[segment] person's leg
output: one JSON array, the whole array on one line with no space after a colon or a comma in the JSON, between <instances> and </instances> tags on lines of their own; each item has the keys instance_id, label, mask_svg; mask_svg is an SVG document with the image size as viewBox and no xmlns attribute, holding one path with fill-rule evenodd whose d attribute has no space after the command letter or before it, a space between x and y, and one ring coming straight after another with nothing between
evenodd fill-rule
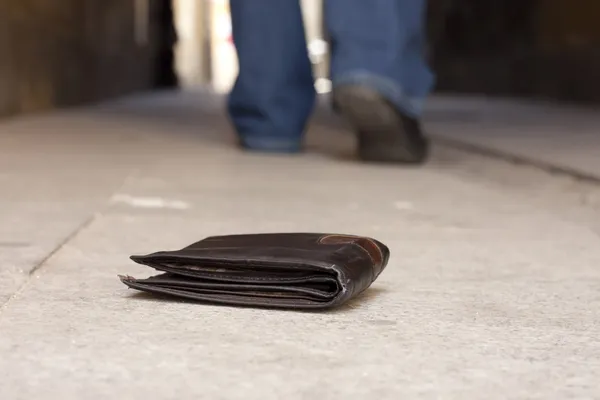
<instances>
[{"instance_id":1,"label":"person's leg","mask_svg":"<svg viewBox=\"0 0 600 400\"><path fill-rule=\"evenodd\" d=\"M239 63L239 74L228 99L228 112L240 138L242 146L251 150L282 152L295 152L300 150L305 125L314 105L315 95L311 64L308 57L301 10L298 0L230 0L234 43L236 47Z\"/></svg>"},{"instance_id":2,"label":"person's leg","mask_svg":"<svg viewBox=\"0 0 600 400\"><path fill-rule=\"evenodd\" d=\"M421 134L419 122L424 101L433 83L433 76L424 58L425 33L424 22L425 0L326 0L325 16L331 42L331 70L336 106L356 128L359 134L359 152L364 159L372 161L390 161L416 163L424 161L427 155L427 141Z\"/></svg>"}]
</instances>

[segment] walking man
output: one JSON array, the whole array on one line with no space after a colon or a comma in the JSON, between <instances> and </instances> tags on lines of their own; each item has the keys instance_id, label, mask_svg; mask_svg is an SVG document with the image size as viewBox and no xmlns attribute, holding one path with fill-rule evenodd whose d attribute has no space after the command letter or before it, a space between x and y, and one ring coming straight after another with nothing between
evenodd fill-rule
<instances>
[{"instance_id":1,"label":"walking man","mask_svg":"<svg viewBox=\"0 0 600 400\"><path fill-rule=\"evenodd\" d=\"M433 83L433 76L424 60L425 32L425 0L324 0L325 23L330 40L333 101L336 108L352 125L357 135L359 156L363 161L417 164L424 162L428 154L428 143L421 130L420 119L424 101ZM239 74L228 99L228 111L243 148L256 151L290 153L301 151L304 131L316 98L311 65L308 55L299 0L230 0L233 35L239 62Z\"/></svg>"}]
</instances>

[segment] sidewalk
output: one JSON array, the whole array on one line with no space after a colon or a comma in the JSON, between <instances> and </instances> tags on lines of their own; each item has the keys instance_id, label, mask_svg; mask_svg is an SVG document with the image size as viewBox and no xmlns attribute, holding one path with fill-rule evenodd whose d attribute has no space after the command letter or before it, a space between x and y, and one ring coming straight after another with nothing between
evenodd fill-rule
<instances>
[{"instance_id":1,"label":"sidewalk","mask_svg":"<svg viewBox=\"0 0 600 400\"><path fill-rule=\"evenodd\" d=\"M430 102L427 117L428 127L437 137L449 140L455 144L466 146L471 149L535 164L544 168L557 170L600 182L600 108L581 108L562 106L552 104L478 98L437 97Z\"/></svg>"},{"instance_id":2,"label":"sidewalk","mask_svg":"<svg viewBox=\"0 0 600 400\"><path fill-rule=\"evenodd\" d=\"M193 92L178 94L156 94L94 107L0 122L0 399L167 399L232 399L377 398L537 399L594 398L600 396L600 186L437 144L432 162L423 168L360 165L351 160L352 138L331 117L319 114L311 128L308 154L288 157L239 153L220 109L221 98ZM116 274L146 275L151 272L127 260L131 254L182 247L207 235L275 231L324 231L374 236L392 248L390 265L364 297L339 310L325 313L304 313L223 307L162 300L136 294L119 283ZM428 125L437 134L451 135L467 124L474 133L477 124L458 120L456 106L441 99L433 109ZM495 116L489 108L480 131L492 129L511 113ZM509 137L517 137L511 125L501 125Z\"/></svg>"}]
</instances>

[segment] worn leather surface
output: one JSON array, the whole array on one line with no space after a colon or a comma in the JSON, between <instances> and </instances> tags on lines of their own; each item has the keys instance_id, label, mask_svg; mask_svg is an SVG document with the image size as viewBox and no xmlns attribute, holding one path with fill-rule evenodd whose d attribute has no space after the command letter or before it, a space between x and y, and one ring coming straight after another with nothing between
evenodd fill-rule
<instances>
[{"instance_id":1,"label":"worn leather surface","mask_svg":"<svg viewBox=\"0 0 600 400\"><path fill-rule=\"evenodd\" d=\"M318 309L331 308L345 303L369 287L385 268L389 258L389 249L382 243L372 238L334 234L303 233L275 233L271 234L252 234L209 237L177 251L162 251L150 254L130 257L133 261L157 269L161 274L145 279L138 279L128 276L120 276L122 282L131 288L158 294L169 295L206 302L232 305L300 309Z\"/></svg>"}]
</instances>

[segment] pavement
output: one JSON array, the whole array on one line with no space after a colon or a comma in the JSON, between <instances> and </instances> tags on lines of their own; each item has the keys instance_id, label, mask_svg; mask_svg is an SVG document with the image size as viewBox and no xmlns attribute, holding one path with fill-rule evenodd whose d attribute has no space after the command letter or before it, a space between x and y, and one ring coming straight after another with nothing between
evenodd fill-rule
<instances>
[{"instance_id":1,"label":"pavement","mask_svg":"<svg viewBox=\"0 0 600 400\"><path fill-rule=\"evenodd\" d=\"M309 129L308 152L294 157L240 153L223 113L221 97L201 92L149 94L95 106L1 121L0 127L0 399L212 399L361 399L367 396L384 399L600 399L600 185L582 177L598 173L600 139L591 133L600 120L588 111L563 110L568 115L585 115L585 122L560 118L561 109L554 107L553 121L577 121L589 142L581 148L575 143L552 156L549 149L560 149L561 143L540 140L536 133L548 138L571 134L530 109L508 102L495 110L486 99L433 99L427 115L427 127L437 139L431 162L422 168L362 165L352 158L353 139L337 119L319 111ZM390 246L392 255L386 270L364 295L347 306L332 311L312 313L226 307L160 299L134 293L119 282L117 274L144 276L153 273L127 259L132 254L179 248L209 235L277 231L322 231L372 236ZM519 149L519 163L506 156L514 144ZM560 161L558 169L546 169L546 162ZM494 157L471 148L497 151ZM504 145L490 130L507 139Z\"/></svg>"},{"instance_id":2,"label":"pavement","mask_svg":"<svg viewBox=\"0 0 600 400\"><path fill-rule=\"evenodd\" d=\"M600 183L600 109L596 107L578 107L574 105L559 105L548 102L537 102L479 97L446 97L440 96L431 100L427 113L428 126L435 135L446 143L463 146L472 151L477 151L535 165L545 169L563 172L570 175Z\"/></svg>"}]
</instances>

